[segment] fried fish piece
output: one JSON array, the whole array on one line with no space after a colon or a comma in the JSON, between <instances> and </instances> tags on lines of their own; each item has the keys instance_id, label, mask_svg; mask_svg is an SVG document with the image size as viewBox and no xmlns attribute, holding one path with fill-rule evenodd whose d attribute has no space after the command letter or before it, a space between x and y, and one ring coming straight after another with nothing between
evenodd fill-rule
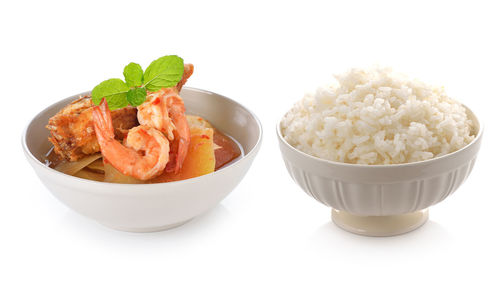
<instances>
[{"instance_id":1,"label":"fried fish piece","mask_svg":"<svg viewBox=\"0 0 500 283\"><path fill-rule=\"evenodd\" d=\"M90 96L84 96L74 101L62 109L54 116L50 118L47 127L50 131L49 141L54 145L54 152L69 161L75 161L83 157L100 151L93 125L92 108L93 104ZM122 140L127 134L129 129L139 125L137 118L137 109L131 106L111 111L116 139Z\"/></svg>"}]
</instances>

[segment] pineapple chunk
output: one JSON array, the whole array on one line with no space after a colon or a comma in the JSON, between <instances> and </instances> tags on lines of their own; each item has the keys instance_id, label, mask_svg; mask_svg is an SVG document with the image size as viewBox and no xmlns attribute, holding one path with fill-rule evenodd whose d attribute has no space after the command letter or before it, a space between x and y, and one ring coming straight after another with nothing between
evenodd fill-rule
<instances>
[{"instance_id":1,"label":"pineapple chunk","mask_svg":"<svg viewBox=\"0 0 500 283\"><path fill-rule=\"evenodd\" d=\"M150 181L156 183L182 180L201 176L213 172L215 168L215 161L213 137L213 129L209 128L203 128L198 126L190 127L191 137L187 155L181 168L177 175L172 172L166 172Z\"/></svg>"}]
</instances>

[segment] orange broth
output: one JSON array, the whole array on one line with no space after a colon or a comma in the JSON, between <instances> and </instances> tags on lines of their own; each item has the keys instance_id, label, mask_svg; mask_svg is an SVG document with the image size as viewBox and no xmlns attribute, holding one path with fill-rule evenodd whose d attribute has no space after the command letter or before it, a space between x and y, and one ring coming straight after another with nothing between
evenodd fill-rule
<instances>
[{"instance_id":1,"label":"orange broth","mask_svg":"<svg viewBox=\"0 0 500 283\"><path fill-rule=\"evenodd\" d=\"M235 140L219 131L214 128L212 141L217 145L214 151L215 163L212 167L216 171L235 160L243 154L240 145ZM209 169L203 168L197 170L195 174L191 173L184 173L187 171L193 171L191 170L182 170L177 175L173 175L173 173L165 173L151 180L147 181L149 183L157 183L175 181L187 179L203 175L211 172ZM187 155L185 163L186 168L197 166L203 167L203 165L197 165L192 163L203 161L196 158L200 155L200 150L206 152L210 150L203 146L203 137L200 141L195 140L190 146L191 156ZM65 161L53 151L53 146L45 156L45 164L50 167L54 168ZM76 174L80 177L85 176L90 176L92 177L88 179L99 180L103 178L94 178L89 173L104 175L101 171L92 170L92 168L87 167L82 170L84 174ZM196 159L189 161L189 158Z\"/></svg>"}]
</instances>

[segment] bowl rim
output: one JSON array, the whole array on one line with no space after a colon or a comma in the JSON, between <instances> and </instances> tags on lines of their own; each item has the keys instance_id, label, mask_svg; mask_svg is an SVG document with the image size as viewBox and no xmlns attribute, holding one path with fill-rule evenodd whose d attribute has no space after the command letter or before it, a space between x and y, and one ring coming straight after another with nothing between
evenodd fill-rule
<instances>
[{"instance_id":1,"label":"bowl rim","mask_svg":"<svg viewBox=\"0 0 500 283\"><path fill-rule=\"evenodd\" d=\"M333 166L342 166L356 168L386 168L405 167L424 166L431 163L450 157L468 149L480 140L481 140L483 133L484 125L474 112L468 107L462 103L458 102L467 110L472 114L474 119L477 121L478 129L476 135L472 141L462 148L453 152L437 157L421 161L411 162L407 163L393 164L375 164L371 165L367 164L362 164L346 163L324 159L308 154L299 150L292 146L286 141L281 132L281 123L283 119L288 111L283 115L276 125L276 133L278 137L279 142L285 145L289 149L298 154L302 156L316 161L322 163Z\"/></svg>"},{"instance_id":2,"label":"bowl rim","mask_svg":"<svg viewBox=\"0 0 500 283\"><path fill-rule=\"evenodd\" d=\"M114 188L118 187L123 188L130 188L134 189L140 187L142 191L146 188L152 189L163 188L173 188L180 185L198 183L201 179L223 174L231 168L243 162L247 159L257 154L261 146L263 135L263 130L261 122L255 113L240 103L230 98L220 94L206 90L192 87L183 87L183 89L195 91L225 99L241 107L249 113L256 123L258 127L258 136L255 145L245 154L239 159L227 166L225 166L216 171L200 176L178 181L160 183L146 184L127 184L104 182L85 179L66 174L49 167L38 160L28 148L26 140L28 129L35 119L36 120L40 114L53 107L60 102L73 96L81 96L88 95L92 92L90 91L83 92L75 95L69 96L51 104L32 117L24 128L22 134L21 139L23 150L27 158L48 174L60 177L72 182L80 182L84 184L88 184L89 189L94 188L90 185L104 185Z\"/></svg>"}]
</instances>

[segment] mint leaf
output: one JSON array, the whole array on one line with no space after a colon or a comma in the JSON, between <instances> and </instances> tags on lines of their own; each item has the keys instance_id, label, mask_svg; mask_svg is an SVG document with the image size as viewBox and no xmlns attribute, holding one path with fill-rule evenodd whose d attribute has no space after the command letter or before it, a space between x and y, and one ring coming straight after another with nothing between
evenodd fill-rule
<instances>
[{"instance_id":1,"label":"mint leaf","mask_svg":"<svg viewBox=\"0 0 500 283\"><path fill-rule=\"evenodd\" d=\"M147 93L145 89L143 88L135 88L129 90L126 95L126 98L129 104L135 107L136 107L142 104L146 99Z\"/></svg>"},{"instance_id":2,"label":"mint leaf","mask_svg":"<svg viewBox=\"0 0 500 283\"><path fill-rule=\"evenodd\" d=\"M140 65L132 62L127 65L124 69L123 73L126 82L129 87L138 87L142 85L143 83L143 71Z\"/></svg>"},{"instance_id":3,"label":"mint leaf","mask_svg":"<svg viewBox=\"0 0 500 283\"><path fill-rule=\"evenodd\" d=\"M115 79L109 79L102 82L93 89L91 93L92 97L92 100L95 105L99 105L102 99L106 98L108 105L110 110L126 107L128 105L127 96L127 92L130 88L120 79L113 78Z\"/></svg>"},{"instance_id":4,"label":"mint leaf","mask_svg":"<svg viewBox=\"0 0 500 283\"><path fill-rule=\"evenodd\" d=\"M183 59L175 55L170 55L168 56L164 56L152 62L147 68L144 73L144 87L149 91L157 91L163 88L173 87L181 80L184 70L184 64Z\"/></svg>"}]
</instances>

